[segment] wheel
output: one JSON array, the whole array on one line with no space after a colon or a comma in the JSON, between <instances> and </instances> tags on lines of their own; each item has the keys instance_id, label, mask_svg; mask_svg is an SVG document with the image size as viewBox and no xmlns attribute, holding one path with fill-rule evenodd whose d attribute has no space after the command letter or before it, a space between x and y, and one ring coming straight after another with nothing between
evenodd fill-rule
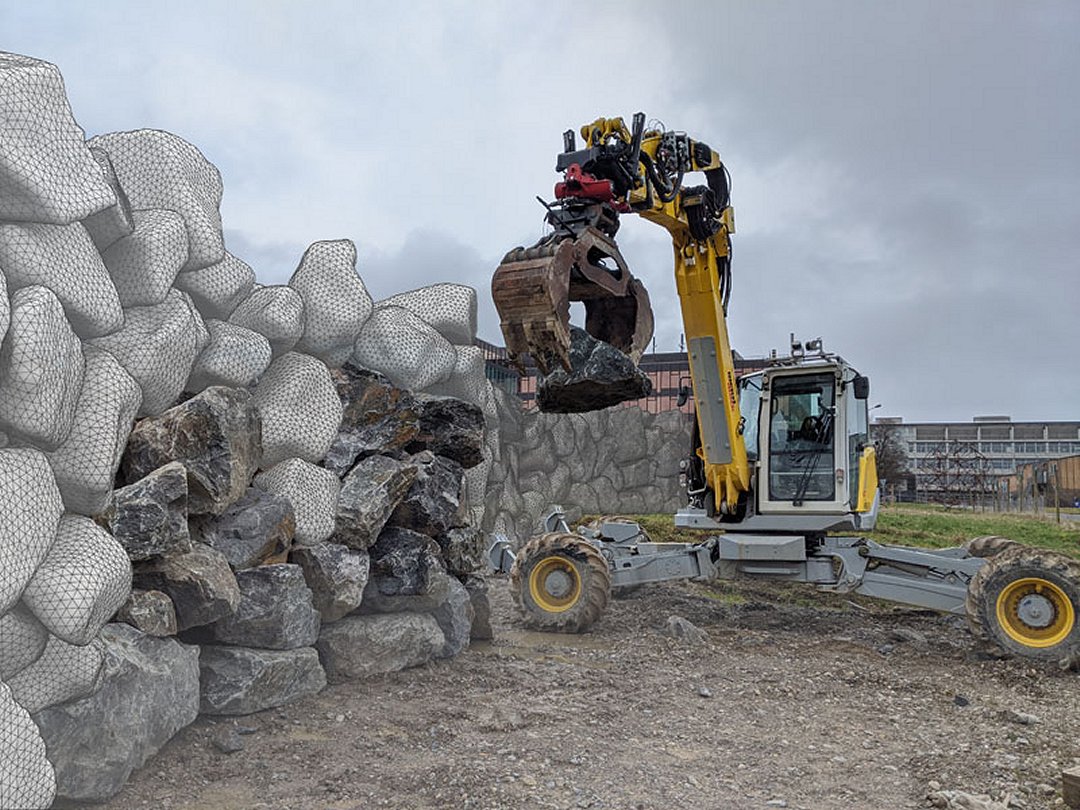
<instances>
[{"instance_id":1,"label":"wheel","mask_svg":"<svg viewBox=\"0 0 1080 810\"><path fill-rule=\"evenodd\" d=\"M994 643L1007 652L1038 659L1060 661L1073 659L1080 654L1080 562L1062 554L1016 544L988 559L969 584L966 606L969 620L976 635Z\"/></svg>"},{"instance_id":2,"label":"wheel","mask_svg":"<svg viewBox=\"0 0 1080 810\"><path fill-rule=\"evenodd\" d=\"M965 542L965 548L972 557L986 558L993 557L1005 550L1022 545L1016 541L1000 536L980 536Z\"/></svg>"},{"instance_id":3,"label":"wheel","mask_svg":"<svg viewBox=\"0 0 1080 810\"><path fill-rule=\"evenodd\" d=\"M551 532L532 538L517 555L510 574L513 598L531 627L548 631L572 633L582 632L593 624L603 613L609 601L611 590L611 577L608 562L596 547L578 535L558 532Z\"/></svg>"}]
</instances>

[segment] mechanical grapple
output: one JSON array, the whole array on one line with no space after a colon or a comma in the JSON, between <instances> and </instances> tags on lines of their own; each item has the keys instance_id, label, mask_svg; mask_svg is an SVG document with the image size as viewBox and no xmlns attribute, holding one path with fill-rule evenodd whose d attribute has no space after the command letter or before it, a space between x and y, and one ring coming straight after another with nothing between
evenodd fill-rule
<instances>
[{"instance_id":1,"label":"mechanical grapple","mask_svg":"<svg viewBox=\"0 0 1080 810\"><path fill-rule=\"evenodd\" d=\"M529 248L519 247L508 252L492 278L492 292L510 358L520 366L522 354L529 353L542 372L546 375L558 365L571 372L570 352L569 307L570 301L583 301L586 310L585 330L594 337L613 346L637 363L652 337L653 317L648 294L642 283L631 274L613 239L597 228L589 226L576 233L565 230L550 235Z\"/></svg>"},{"instance_id":2,"label":"mechanical grapple","mask_svg":"<svg viewBox=\"0 0 1080 810\"><path fill-rule=\"evenodd\" d=\"M531 247L519 247L508 252L492 278L492 291L510 359L522 367L522 355L528 353L544 375L559 367L571 373L570 301L582 301L586 308L585 331L629 356L635 365L653 337L653 316L646 288L631 274L614 240L619 224L619 214L631 211L626 193L644 182L638 177L644 119L639 113L632 136L618 118L616 130L582 128L590 148L576 151L573 131L564 134L565 151L559 155L556 170L563 173L563 180L555 185L555 202L546 203L546 221L554 230Z\"/></svg>"}]
</instances>

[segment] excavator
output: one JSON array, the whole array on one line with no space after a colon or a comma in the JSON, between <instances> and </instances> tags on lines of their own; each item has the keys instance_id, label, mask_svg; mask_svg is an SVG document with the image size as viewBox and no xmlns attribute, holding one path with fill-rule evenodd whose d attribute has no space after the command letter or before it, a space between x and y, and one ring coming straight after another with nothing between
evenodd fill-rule
<instances>
[{"instance_id":1,"label":"excavator","mask_svg":"<svg viewBox=\"0 0 1080 810\"><path fill-rule=\"evenodd\" d=\"M622 118L600 118L580 128L581 149L572 130L564 132L554 202L543 202L551 231L532 247L511 249L493 275L492 291L509 357L520 364L528 354L546 380L575 378L575 334L569 323L571 301L585 304L585 333L638 361L652 336L653 320L645 287L631 274L614 241L621 215L635 214L666 229L672 238L675 278L687 344L694 409L691 452L680 466L688 503L674 517L676 527L703 532L701 541L658 544L628 518L601 519L571 531L559 506L541 520L542 532L516 548L506 536L496 536L487 554L491 568L509 574L513 597L529 625L546 631L583 632L605 611L612 590L665 580L752 577L809 584L827 592L853 592L918 607L967 616L975 634L1000 652L1067 664L1080 661L1080 560L999 537L978 537L959 548L929 549L882 544L858 535L874 528L880 496L868 420L869 379L817 341L792 341L791 353L758 372L737 377L726 322L732 287L731 240L735 230L729 176L716 150L686 134L650 124L637 112L628 128Z\"/></svg>"}]
</instances>

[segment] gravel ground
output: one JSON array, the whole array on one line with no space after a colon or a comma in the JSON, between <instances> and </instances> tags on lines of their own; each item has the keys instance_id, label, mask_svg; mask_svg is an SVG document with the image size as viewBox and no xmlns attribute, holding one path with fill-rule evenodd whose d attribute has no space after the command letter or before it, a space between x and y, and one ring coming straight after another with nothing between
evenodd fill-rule
<instances>
[{"instance_id":1,"label":"gravel ground","mask_svg":"<svg viewBox=\"0 0 1080 810\"><path fill-rule=\"evenodd\" d=\"M1080 761L1080 693L1076 674L1020 660L994 660L981 656L962 619L760 583L711 586L694 583L654 584L616 601L591 632L577 637L529 632L515 619L504 579L492 578L494 642L477 644L457 658L377 679L330 687L314 699L240 719L199 719L146 764L107 808L359 810L363 808L850 808L922 808L932 806L928 794L941 789L991 795L1008 807L1031 809L1060 806L1060 772ZM665 636L660 628L675 613L703 629L707 640L698 644Z\"/></svg>"}]
</instances>

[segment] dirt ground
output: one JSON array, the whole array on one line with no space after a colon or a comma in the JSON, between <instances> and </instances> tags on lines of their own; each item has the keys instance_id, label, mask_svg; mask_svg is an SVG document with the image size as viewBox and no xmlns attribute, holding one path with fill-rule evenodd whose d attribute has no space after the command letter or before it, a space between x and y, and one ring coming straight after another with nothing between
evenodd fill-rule
<instances>
[{"instance_id":1,"label":"dirt ground","mask_svg":"<svg viewBox=\"0 0 1080 810\"><path fill-rule=\"evenodd\" d=\"M182 808L186 810L446 808L923 808L937 787L1011 798L1010 808L1060 807L1060 771L1080 761L1080 679L1053 666L980 657L962 619L786 587L681 583L648 586L618 601L588 635L566 636L527 632L516 620L504 579L491 579L495 641L476 645L457 658L375 679L330 687L314 699L239 719L198 719L142 768L106 808ZM665 636L658 629L674 613L705 630L708 641L697 645ZM214 740L242 741L243 750L224 754Z\"/></svg>"}]
</instances>

